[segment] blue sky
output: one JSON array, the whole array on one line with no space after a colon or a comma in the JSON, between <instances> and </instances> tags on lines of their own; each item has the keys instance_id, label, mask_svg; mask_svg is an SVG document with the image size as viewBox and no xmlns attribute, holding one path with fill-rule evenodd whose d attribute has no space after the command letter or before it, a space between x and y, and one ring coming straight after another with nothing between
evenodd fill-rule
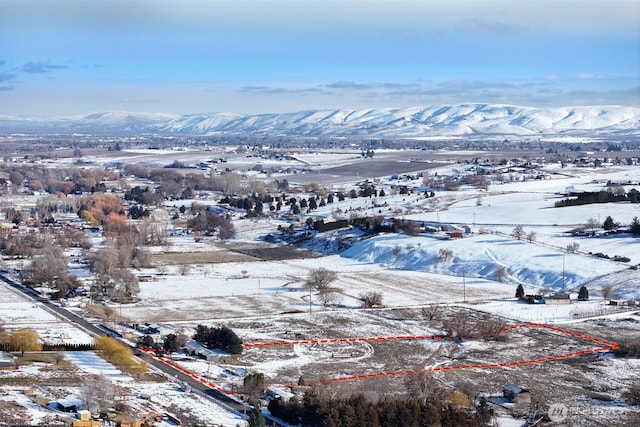
<instances>
[{"instance_id":1,"label":"blue sky","mask_svg":"<svg viewBox=\"0 0 640 427\"><path fill-rule=\"evenodd\" d=\"M489 1L485 0L412 1L396 0L208 0L0 0L0 115L53 116L81 115L99 111L136 111L178 113L225 112L249 113L288 112L306 109L400 107L471 102L543 106L592 105L610 104L640 106L640 1L530 0Z\"/></svg>"}]
</instances>

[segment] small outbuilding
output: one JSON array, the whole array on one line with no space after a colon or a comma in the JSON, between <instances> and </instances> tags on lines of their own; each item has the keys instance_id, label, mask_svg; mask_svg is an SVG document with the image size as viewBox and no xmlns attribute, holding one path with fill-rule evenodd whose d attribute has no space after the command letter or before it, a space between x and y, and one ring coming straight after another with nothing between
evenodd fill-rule
<instances>
[{"instance_id":1,"label":"small outbuilding","mask_svg":"<svg viewBox=\"0 0 640 427\"><path fill-rule=\"evenodd\" d=\"M545 303L548 304L570 304L571 302L570 295L569 293L559 292L545 297Z\"/></svg>"},{"instance_id":2,"label":"small outbuilding","mask_svg":"<svg viewBox=\"0 0 640 427\"><path fill-rule=\"evenodd\" d=\"M503 395L506 400L510 403L523 404L531 404L531 392L519 386L509 384L504 386L503 391Z\"/></svg>"},{"instance_id":3,"label":"small outbuilding","mask_svg":"<svg viewBox=\"0 0 640 427\"><path fill-rule=\"evenodd\" d=\"M16 370L17 368L17 363L15 362L15 358L11 353L3 351L0 351L0 370Z\"/></svg>"},{"instance_id":4,"label":"small outbuilding","mask_svg":"<svg viewBox=\"0 0 640 427\"><path fill-rule=\"evenodd\" d=\"M82 401L74 396L70 396L62 399L59 399L55 402L59 410L63 412L72 413L77 413L82 406Z\"/></svg>"},{"instance_id":5,"label":"small outbuilding","mask_svg":"<svg viewBox=\"0 0 640 427\"><path fill-rule=\"evenodd\" d=\"M294 394L290 392L280 388L272 386L269 386L266 393L269 398L282 401L287 402L293 397L294 397Z\"/></svg>"},{"instance_id":6,"label":"small outbuilding","mask_svg":"<svg viewBox=\"0 0 640 427\"><path fill-rule=\"evenodd\" d=\"M201 357L209 362L215 362L219 360L219 353L207 348L201 344L194 340L190 340L185 344L185 348L188 354L195 355Z\"/></svg>"}]
</instances>

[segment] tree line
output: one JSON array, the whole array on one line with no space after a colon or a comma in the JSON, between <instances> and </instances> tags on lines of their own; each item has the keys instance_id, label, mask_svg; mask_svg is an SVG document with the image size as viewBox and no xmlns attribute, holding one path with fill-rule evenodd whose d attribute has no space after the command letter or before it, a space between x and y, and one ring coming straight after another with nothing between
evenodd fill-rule
<instances>
[{"instance_id":1,"label":"tree line","mask_svg":"<svg viewBox=\"0 0 640 427\"><path fill-rule=\"evenodd\" d=\"M267 407L272 415L292 425L301 425L307 427L331 427L354 426L383 427L415 427L427 425L437 425L442 427L465 426L471 427L484 425L490 418L490 413L485 409L472 410L469 406L461 403L468 403L468 398L463 402L451 400L425 400L412 397L402 398L398 397L382 399L374 402L368 400L361 394L344 399L322 398L312 390L306 392L301 402L295 401L284 402L280 400L272 400Z\"/></svg>"},{"instance_id":2,"label":"tree line","mask_svg":"<svg viewBox=\"0 0 640 427\"><path fill-rule=\"evenodd\" d=\"M578 194L574 197L565 199L555 202L555 207L579 206L581 205L601 203L629 202L634 203L640 203L640 193L637 189L632 189L627 193L622 192L620 193L616 193L607 191L591 192L587 192Z\"/></svg>"}]
</instances>

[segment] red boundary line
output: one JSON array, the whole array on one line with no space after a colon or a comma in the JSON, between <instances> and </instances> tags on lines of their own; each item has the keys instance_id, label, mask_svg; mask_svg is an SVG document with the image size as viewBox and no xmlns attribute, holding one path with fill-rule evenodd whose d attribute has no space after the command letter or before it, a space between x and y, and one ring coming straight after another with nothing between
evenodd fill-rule
<instances>
[{"instance_id":1,"label":"red boundary line","mask_svg":"<svg viewBox=\"0 0 640 427\"><path fill-rule=\"evenodd\" d=\"M336 382L353 381L364 379L407 375L419 372L444 372L462 370L474 370L503 368L525 366L549 362L562 359L609 351L621 348L618 344L597 338L541 323L530 322L514 325L505 328L500 332L508 332L521 329L532 328L539 328L601 345L603 346L534 359L499 363L463 365L446 366L415 370L401 370L345 376L319 380L311 383L312 385ZM454 338L438 335L425 336L417 335L415 336L390 336L345 338L326 340L318 339L295 341L288 341L245 343L245 348L253 348L277 346L320 344L338 342L342 343L349 342L407 340L450 340ZM480 337L461 337L465 339Z\"/></svg>"},{"instance_id":2,"label":"red boundary line","mask_svg":"<svg viewBox=\"0 0 640 427\"><path fill-rule=\"evenodd\" d=\"M408 375L420 372L444 372L462 370L473 370L507 368L539 364L572 357L578 357L589 354L612 351L621 348L618 344L549 325L531 322L506 327L500 332L506 332L528 328L539 328L602 345L603 346L588 349L534 359L499 363L463 365L445 366L414 370L401 370L336 377L312 382L311 385L385 377ZM454 338L438 335L425 336L417 335L410 336L355 337L348 338L283 341L245 343L244 348L279 347L293 345L312 345L340 343L369 342L375 341L379 342L399 340L450 340ZM160 361L218 391L231 395L232 393L213 383L183 368L176 363L155 355L151 350L143 349L144 352ZM461 337L465 339L480 337Z\"/></svg>"}]
</instances>

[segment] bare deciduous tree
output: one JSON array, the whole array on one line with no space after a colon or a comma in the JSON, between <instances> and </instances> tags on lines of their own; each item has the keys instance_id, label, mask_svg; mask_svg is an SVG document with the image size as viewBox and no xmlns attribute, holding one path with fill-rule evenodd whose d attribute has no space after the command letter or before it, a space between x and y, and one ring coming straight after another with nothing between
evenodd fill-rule
<instances>
[{"instance_id":1,"label":"bare deciduous tree","mask_svg":"<svg viewBox=\"0 0 640 427\"><path fill-rule=\"evenodd\" d=\"M601 227L601 226L600 222L596 219L595 218L592 218L588 219L585 225L585 227L593 232Z\"/></svg>"},{"instance_id":2,"label":"bare deciduous tree","mask_svg":"<svg viewBox=\"0 0 640 427\"><path fill-rule=\"evenodd\" d=\"M525 233L522 225L520 224L519 224L515 226L511 233L512 237L516 239L516 240L520 240L524 237Z\"/></svg>"},{"instance_id":3,"label":"bare deciduous tree","mask_svg":"<svg viewBox=\"0 0 640 427\"><path fill-rule=\"evenodd\" d=\"M29 265L24 269L25 278L29 281L37 284L41 284L49 286L54 286L56 282L61 281L68 276L68 259L64 254L61 247L55 246L51 243L47 243Z\"/></svg>"},{"instance_id":4,"label":"bare deciduous tree","mask_svg":"<svg viewBox=\"0 0 640 427\"><path fill-rule=\"evenodd\" d=\"M420 232L420 225L417 223L413 221L406 221L402 224L402 228L403 232L411 236L416 236L421 233Z\"/></svg>"},{"instance_id":5,"label":"bare deciduous tree","mask_svg":"<svg viewBox=\"0 0 640 427\"><path fill-rule=\"evenodd\" d=\"M509 274L507 270L504 266L499 266L495 269L494 274L497 280L501 282L505 282L509 278Z\"/></svg>"},{"instance_id":6,"label":"bare deciduous tree","mask_svg":"<svg viewBox=\"0 0 640 427\"><path fill-rule=\"evenodd\" d=\"M421 309L421 310L423 318L424 318L430 321L435 320L439 320L441 316L442 312L442 307L436 304L432 304L430 305Z\"/></svg>"},{"instance_id":7,"label":"bare deciduous tree","mask_svg":"<svg viewBox=\"0 0 640 427\"><path fill-rule=\"evenodd\" d=\"M186 263L185 264L181 264L179 268L180 272L180 273L182 276L186 276L190 274L191 270L191 265Z\"/></svg>"},{"instance_id":8,"label":"bare deciduous tree","mask_svg":"<svg viewBox=\"0 0 640 427\"><path fill-rule=\"evenodd\" d=\"M304 285L308 288L313 289L320 291L326 290L332 282L337 279L337 275L334 271L327 269L323 267L319 267L310 271L307 279Z\"/></svg>"},{"instance_id":9,"label":"bare deciduous tree","mask_svg":"<svg viewBox=\"0 0 640 427\"><path fill-rule=\"evenodd\" d=\"M530 231L526 236L527 241L530 243L535 242L537 238L537 234L533 231Z\"/></svg>"},{"instance_id":10,"label":"bare deciduous tree","mask_svg":"<svg viewBox=\"0 0 640 427\"><path fill-rule=\"evenodd\" d=\"M81 391L81 401L86 409L98 407L96 408L100 411L105 411L114 404L115 397L115 391L111 382L102 375L90 375L85 377Z\"/></svg>"},{"instance_id":11,"label":"bare deciduous tree","mask_svg":"<svg viewBox=\"0 0 640 427\"><path fill-rule=\"evenodd\" d=\"M453 258L453 251L449 249L446 249L443 248L439 249L437 258L436 258L438 262L450 262Z\"/></svg>"},{"instance_id":12,"label":"bare deciduous tree","mask_svg":"<svg viewBox=\"0 0 640 427\"><path fill-rule=\"evenodd\" d=\"M579 243L575 242L574 242L567 244L566 249L566 251L569 253L574 253L578 252L580 246Z\"/></svg>"},{"instance_id":13,"label":"bare deciduous tree","mask_svg":"<svg viewBox=\"0 0 640 427\"><path fill-rule=\"evenodd\" d=\"M324 290L318 294L318 299L322 304L324 306L337 305L341 303L342 299L342 295L339 293L329 289Z\"/></svg>"},{"instance_id":14,"label":"bare deciduous tree","mask_svg":"<svg viewBox=\"0 0 640 427\"><path fill-rule=\"evenodd\" d=\"M473 335L473 329L468 317L466 314L467 313L459 312L453 316L449 317L443 322L445 331L446 331L448 336L461 338L466 337Z\"/></svg>"},{"instance_id":15,"label":"bare deciduous tree","mask_svg":"<svg viewBox=\"0 0 640 427\"><path fill-rule=\"evenodd\" d=\"M57 351L53 353L53 358L57 365L62 361L66 358L65 357L64 352L60 351Z\"/></svg>"},{"instance_id":16,"label":"bare deciduous tree","mask_svg":"<svg viewBox=\"0 0 640 427\"><path fill-rule=\"evenodd\" d=\"M485 314L482 320L478 322L477 328L480 335L486 340L500 340L507 335L505 335L505 328L507 324L505 320L497 317L493 317L489 314Z\"/></svg>"},{"instance_id":17,"label":"bare deciduous tree","mask_svg":"<svg viewBox=\"0 0 640 427\"><path fill-rule=\"evenodd\" d=\"M442 394L442 387L432 374L420 369L415 369L416 372L408 376L405 382L406 388L410 395L415 398L420 400L425 403L439 399Z\"/></svg>"},{"instance_id":18,"label":"bare deciduous tree","mask_svg":"<svg viewBox=\"0 0 640 427\"><path fill-rule=\"evenodd\" d=\"M369 291L363 293L359 295L359 299L361 300L362 304L361 304L363 308L371 308L375 307L382 306L382 294L378 292L374 291Z\"/></svg>"},{"instance_id":19,"label":"bare deciduous tree","mask_svg":"<svg viewBox=\"0 0 640 427\"><path fill-rule=\"evenodd\" d=\"M167 224L146 217L138 226L138 230L144 243L148 245L162 245L166 243L168 239L168 231Z\"/></svg>"},{"instance_id":20,"label":"bare deciduous tree","mask_svg":"<svg viewBox=\"0 0 640 427\"><path fill-rule=\"evenodd\" d=\"M399 245L395 245L392 251L393 256L396 258L398 258L402 253L402 249Z\"/></svg>"},{"instance_id":21,"label":"bare deciduous tree","mask_svg":"<svg viewBox=\"0 0 640 427\"><path fill-rule=\"evenodd\" d=\"M613 286L610 284L605 284L604 286L603 284L602 290L603 298L607 300L610 300L612 297Z\"/></svg>"}]
</instances>

